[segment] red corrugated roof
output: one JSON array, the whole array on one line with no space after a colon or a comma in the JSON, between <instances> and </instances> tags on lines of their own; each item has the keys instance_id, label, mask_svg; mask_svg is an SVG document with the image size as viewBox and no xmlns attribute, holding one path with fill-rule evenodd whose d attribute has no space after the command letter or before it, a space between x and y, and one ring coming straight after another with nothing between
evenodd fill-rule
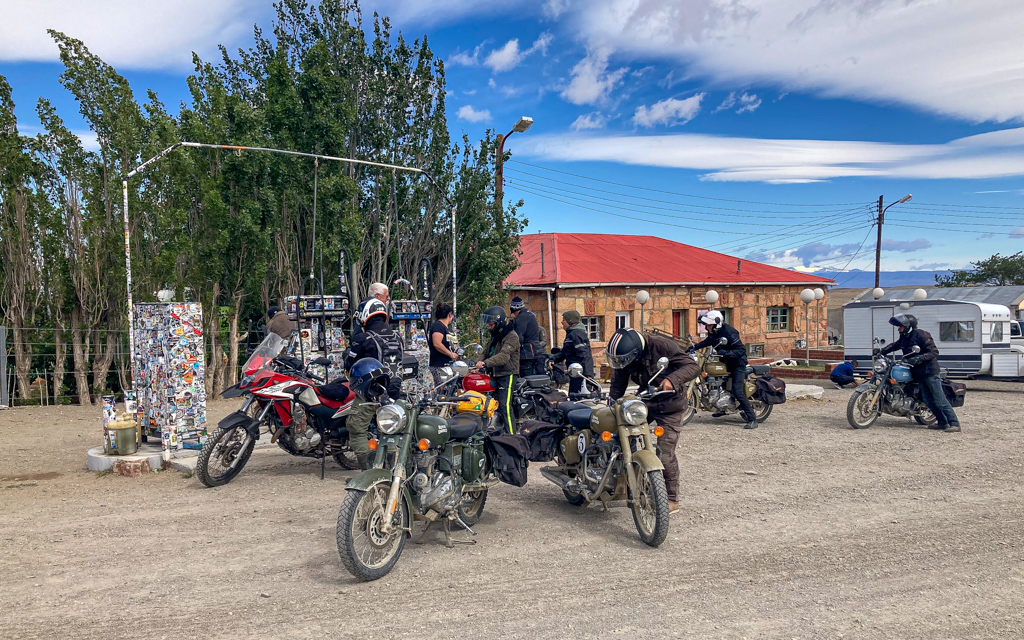
<instances>
[{"instance_id":1,"label":"red corrugated roof","mask_svg":"<svg viewBox=\"0 0 1024 640\"><path fill-rule=\"evenodd\" d=\"M521 265L505 281L506 286L572 285L589 284L741 284L834 284L833 280L763 264L652 236L638 236L599 234L546 233L521 236ZM543 270L542 274L541 245L543 245Z\"/></svg>"}]
</instances>

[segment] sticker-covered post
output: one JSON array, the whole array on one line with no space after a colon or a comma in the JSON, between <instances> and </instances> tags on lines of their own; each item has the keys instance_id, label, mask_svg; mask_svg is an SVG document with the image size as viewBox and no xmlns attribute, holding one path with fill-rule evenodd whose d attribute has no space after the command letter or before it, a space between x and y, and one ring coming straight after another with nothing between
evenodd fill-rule
<instances>
[{"instance_id":1,"label":"sticker-covered post","mask_svg":"<svg viewBox=\"0 0 1024 640\"><path fill-rule=\"evenodd\" d=\"M134 314L132 288L131 255L130 248L130 232L128 212L128 176L123 181L123 208L124 242L126 264L127 310L129 338L129 391L134 390L135 345L134 324Z\"/></svg>"}]
</instances>

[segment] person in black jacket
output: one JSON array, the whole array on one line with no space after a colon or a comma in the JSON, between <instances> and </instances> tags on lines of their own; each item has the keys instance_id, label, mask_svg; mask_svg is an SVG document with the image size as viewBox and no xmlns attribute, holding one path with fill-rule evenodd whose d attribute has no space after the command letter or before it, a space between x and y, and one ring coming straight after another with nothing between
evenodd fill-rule
<instances>
[{"instance_id":1,"label":"person in black jacket","mask_svg":"<svg viewBox=\"0 0 1024 640\"><path fill-rule=\"evenodd\" d=\"M904 356L904 362L910 366L912 378L920 385L922 398L937 419L937 424L930 428L943 430L947 432L961 432L958 418L943 391L939 377L938 350L929 332L917 328L918 322L915 316L901 313L890 318L889 322L896 327L901 337L879 351L882 355L901 349ZM913 353L914 346L919 347L919 352Z\"/></svg>"},{"instance_id":2,"label":"person in black jacket","mask_svg":"<svg viewBox=\"0 0 1024 640\"><path fill-rule=\"evenodd\" d=\"M709 346L714 346L722 362L726 367L731 377L731 391L741 410L741 414L746 421L744 429L757 429L758 423L755 414L746 395L745 388L746 369L748 362L746 349L736 329L725 323L721 312L713 310L700 316L699 321L708 327L708 337L702 342L695 344L692 348L696 350ZM725 411L717 411L711 415L716 418L725 415ZM726 344L719 344L722 338L726 338Z\"/></svg>"},{"instance_id":3,"label":"person in black jacket","mask_svg":"<svg viewBox=\"0 0 1024 640\"><path fill-rule=\"evenodd\" d=\"M536 317L534 313L526 309L524 301L518 296L512 299L510 303L510 315L513 319L514 330L520 338L520 376L542 375L546 373L543 366L544 358L544 345L540 338L540 328Z\"/></svg>"},{"instance_id":4,"label":"person in black jacket","mask_svg":"<svg viewBox=\"0 0 1024 640\"><path fill-rule=\"evenodd\" d=\"M550 363L565 361L567 366L576 363L582 364L584 376L592 378L594 374L593 356L588 335L580 314L574 310L563 312L562 327L567 333L560 352L551 356ZM583 386L583 378L570 378L569 389L570 396L580 392Z\"/></svg>"}]
</instances>

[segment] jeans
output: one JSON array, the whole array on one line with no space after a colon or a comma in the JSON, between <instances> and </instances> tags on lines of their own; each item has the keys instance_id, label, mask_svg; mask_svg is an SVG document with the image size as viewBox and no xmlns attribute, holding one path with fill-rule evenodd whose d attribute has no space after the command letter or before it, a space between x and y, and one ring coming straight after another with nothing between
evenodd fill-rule
<instances>
[{"instance_id":1,"label":"jeans","mask_svg":"<svg viewBox=\"0 0 1024 640\"><path fill-rule=\"evenodd\" d=\"M756 420L756 416L746 395L745 386L745 381L746 375L745 370L746 366L739 366L731 372L731 390L735 400L737 401L741 414L747 422Z\"/></svg>"},{"instance_id":2,"label":"jeans","mask_svg":"<svg viewBox=\"0 0 1024 640\"><path fill-rule=\"evenodd\" d=\"M938 426L944 427L950 425L959 426L959 421L941 387L941 381L937 375L929 375L918 381L922 398L937 420Z\"/></svg>"},{"instance_id":3,"label":"jeans","mask_svg":"<svg viewBox=\"0 0 1024 640\"><path fill-rule=\"evenodd\" d=\"M521 358L520 363L520 376L541 375L546 375L546 371L543 365L543 361L539 359L525 359Z\"/></svg>"},{"instance_id":4,"label":"jeans","mask_svg":"<svg viewBox=\"0 0 1024 640\"><path fill-rule=\"evenodd\" d=\"M834 383L838 385L843 386L855 383L855 378L852 376L847 376L831 374L829 379Z\"/></svg>"}]
</instances>

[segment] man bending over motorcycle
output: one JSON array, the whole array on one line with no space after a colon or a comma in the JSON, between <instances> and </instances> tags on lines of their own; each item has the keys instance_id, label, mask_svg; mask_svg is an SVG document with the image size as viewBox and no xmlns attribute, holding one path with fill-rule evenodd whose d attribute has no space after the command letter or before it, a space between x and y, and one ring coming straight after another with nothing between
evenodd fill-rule
<instances>
[{"instance_id":1,"label":"man bending over motorcycle","mask_svg":"<svg viewBox=\"0 0 1024 640\"><path fill-rule=\"evenodd\" d=\"M961 432L958 418L943 391L939 377L938 350L929 332L917 328L918 320L914 315L901 313L890 318L889 322L896 327L901 337L880 350L883 355L901 349L904 356L904 362L910 366L912 378L919 385L922 398L937 420L936 425L930 428L951 432ZM920 349L916 354L913 350L915 346Z\"/></svg>"},{"instance_id":2,"label":"man bending over motorcycle","mask_svg":"<svg viewBox=\"0 0 1024 640\"><path fill-rule=\"evenodd\" d=\"M606 348L607 361L613 370L610 385L609 398L615 401L624 395L631 380L645 389L648 382L662 390L676 392L656 401L647 403L649 419L663 428L665 432L658 440L669 500L670 513L678 512L678 489L679 471L676 449L682 426L682 418L687 405L685 390L686 384L698 376L700 371L695 361L684 353L674 341L657 335L643 335L631 328L617 329ZM662 356L669 359L667 369L651 380L658 370L657 362Z\"/></svg>"},{"instance_id":3,"label":"man bending over motorcycle","mask_svg":"<svg viewBox=\"0 0 1024 640\"><path fill-rule=\"evenodd\" d=\"M746 349L736 329L725 323L723 315L717 309L700 315L698 321L708 327L708 338L692 346L693 350L713 346L731 376L731 391L741 410L741 414L746 421L744 429L756 429L758 425L756 416L747 397L744 384L746 376L745 372L748 362ZM716 411L711 417L721 417L727 413L723 411ZM726 340L726 344L721 344L722 337Z\"/></svg>"}]
</instances>

